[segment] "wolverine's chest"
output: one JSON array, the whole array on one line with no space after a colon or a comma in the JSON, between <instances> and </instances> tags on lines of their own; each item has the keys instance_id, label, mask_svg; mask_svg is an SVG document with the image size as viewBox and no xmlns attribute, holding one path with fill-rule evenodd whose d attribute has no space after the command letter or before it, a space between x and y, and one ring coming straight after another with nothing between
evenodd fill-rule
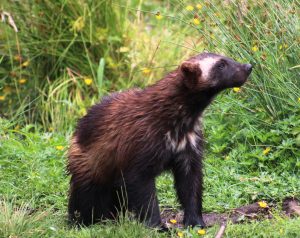
<instances>
[{"instance_id":1,"label":"wolverine's chest","mask_svg":"<svg viewBox=\"0 0 300 238\"><path fill-rule=\"evenodd\" d=\"M166 149L170 151L175 154L183 152L187 150L192 150L197 151L202 144L203 139L202 134L200 121L197 121L193 126L191 130L183 130L179 127L174 127L174 128L167 131L164 136L164 141Z\"/></svg>"}]
</instances>

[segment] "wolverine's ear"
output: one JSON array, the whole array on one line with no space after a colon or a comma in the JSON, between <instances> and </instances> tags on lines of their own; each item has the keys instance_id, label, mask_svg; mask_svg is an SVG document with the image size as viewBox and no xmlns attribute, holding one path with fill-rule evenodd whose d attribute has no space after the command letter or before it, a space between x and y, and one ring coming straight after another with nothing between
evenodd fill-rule
<instances>
[{"instance_id":1,"label":"wolverine's ear","mask_svg":"<svg viewBox=\"0 0 300 238\"><path fill-rule=\"evenodd\" d=\"M182 72L183 80L184 82L187 87L192 89L193 88L197 85L199 78L200 77L202 72L201 71L199 64L197 61L185 61L181 64L180 68L181 74Z\"/></svg>"}]
</instances>

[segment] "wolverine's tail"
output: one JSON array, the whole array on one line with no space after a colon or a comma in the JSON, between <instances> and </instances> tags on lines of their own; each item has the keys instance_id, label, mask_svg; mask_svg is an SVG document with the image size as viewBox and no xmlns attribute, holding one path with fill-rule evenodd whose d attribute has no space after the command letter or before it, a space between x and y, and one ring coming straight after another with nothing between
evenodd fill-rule
<instances>
[{"instance_id":1,"label":"wolverine's tail","mask_svg":"<svg viewBox=\"0 0 300 238\"><path fill-rule=\"evenodd\" d=\"M82 151L76 142L75 138L73 138L69 151L68 158L68 164L67 168L69 173L71 176L69 196L68 212L69 216L69 221L73 224L82 225L89 225L93 223L98 220L103 219L111 218L113 216L111 207L112 195L111 186L99 183L98 181L94 181L93 178L92 170L90 167L90 162L87 154Z\"/></svg>"}]
</instances>

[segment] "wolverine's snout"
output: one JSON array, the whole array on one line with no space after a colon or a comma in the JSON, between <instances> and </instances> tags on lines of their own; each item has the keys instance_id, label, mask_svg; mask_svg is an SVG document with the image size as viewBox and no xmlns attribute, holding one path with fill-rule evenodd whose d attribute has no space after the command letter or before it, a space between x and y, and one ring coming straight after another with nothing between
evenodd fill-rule
<instances>
[{"instance_id":1,"label":"wolverine's snout","mask_svg":"<svg viewBox=\"0 0 300 238\"><path fill-rule=\"evenodd\" d=\"M253 66L250 64L244 64L244 68L247 74L248 74L249 76L252 71Z\"/></svg>"},{"instance_id":2,"label":"wolverine's snout","mask_svg":"<svg viewBox=\"0 0 300 238\"><path fill-rule=\"evenodd\" d=\"M248 75L251 74L252 70L252 68L253 68L251 64L244 64L244 67Z\"/></svg>"}]
</instances>

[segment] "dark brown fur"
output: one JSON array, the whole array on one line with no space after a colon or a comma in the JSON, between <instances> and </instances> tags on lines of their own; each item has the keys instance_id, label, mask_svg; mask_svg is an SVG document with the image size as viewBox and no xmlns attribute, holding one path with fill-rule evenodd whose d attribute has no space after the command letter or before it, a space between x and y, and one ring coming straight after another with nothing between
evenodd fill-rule
<instances>
[{"instance_id":1,"label":"dark brown fur","mask_svg":"<svg viewBox=\"0 0 300 238\"><path fill-rule=\"evenodd\" d=\"M161 222L155 188L155 177L165 170L172 170L175 180L175 187L180 201L185 211L184 221L186 225L204 225L202 218L202 162L203 140L199 122L200 116L216 94L223 89L244 83L249 73L237 71L230 79L241 80L233 85L228 85L224 82L216 83L214 78L202 79L198 61L206 57L220 57L213 54L201 54L186 61L177 69L155 84L144 89L133 89L120 93L116 93L104 98L101 103L94 106L90 109L86 116L81 119L74 134L68 156L69 160L68 169L71 175L69 207L69 217L72 222L88 225L98 220L109 218L115 218L122 209L122 205L126 204L126 209L132 211L150 226L159 226ZM242 68L246 66L237 63L226 57L222 57L230 66ZM213 68L211 74L218 69Z\"/></svg>"}]
</instances>

